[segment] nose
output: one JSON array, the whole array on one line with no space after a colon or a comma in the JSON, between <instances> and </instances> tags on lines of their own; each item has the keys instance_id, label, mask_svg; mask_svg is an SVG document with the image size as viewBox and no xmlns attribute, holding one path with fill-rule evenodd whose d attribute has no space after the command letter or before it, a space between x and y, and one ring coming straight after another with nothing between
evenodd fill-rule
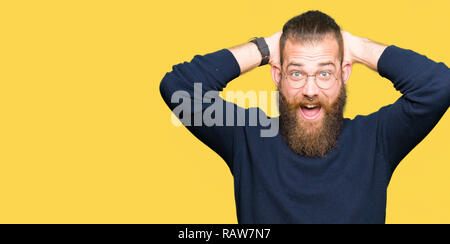
<instances>
[{"instance_id":1,"label":"nose","mask_svg":"<svg viewBox=\"0 0 450 244\"><path fill-rule=\"evenodd\" d=\"M317 85L315 81L315 77L307 77L307 81L302 90L303 95L312 99L313 98L318 95L319 91L319 87Z\"/></svg>"}]
</instances>

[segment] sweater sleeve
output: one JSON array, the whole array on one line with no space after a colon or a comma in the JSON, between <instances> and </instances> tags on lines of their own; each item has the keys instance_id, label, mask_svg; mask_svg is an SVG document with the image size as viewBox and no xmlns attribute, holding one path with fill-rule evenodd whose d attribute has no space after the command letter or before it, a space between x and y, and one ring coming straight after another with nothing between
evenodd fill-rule
<instances>
[{"instance_id":1,"label":"sweater sleeve","mask_svg":"<svg viewBox=\"0 0 450 244\"><path fill-rule=\"evenodd\" d=\"M240 67L233 55L229 50L226 49L202 56L198 55L193 58L191 62L187 62L173 66L173 70L165 75L160 84L160 92L164 101L190 132L209 147L221 156L232 170L231 160L235 135L239 127L229 125L225 116L230 108L235 113L244 108L237 107L234 103L225 102L219 95L219 91L226 87L227 83L234 79L240 75Z\"/></svg>"},{"instance_id":2,"label":"sweater sleeve","mask_svg":"<svg viewBox=\"0 0 450 244\"><path fill-rule=\"evenodd\" d=\"M383 153L388 162L392 173L400 162L417 144L421 142L430 131L435 127L450 105L450 69L443 63L437 63L431 60L426 57L409 50L402 49L395 46L390 46L383 53L378 62L378 70L380 75L390 80L394 84L394 88L403 94L394 104L384 107L377 112L379 124L378 131L378 137L381 142Z\"/></svg>"}]
</instances>

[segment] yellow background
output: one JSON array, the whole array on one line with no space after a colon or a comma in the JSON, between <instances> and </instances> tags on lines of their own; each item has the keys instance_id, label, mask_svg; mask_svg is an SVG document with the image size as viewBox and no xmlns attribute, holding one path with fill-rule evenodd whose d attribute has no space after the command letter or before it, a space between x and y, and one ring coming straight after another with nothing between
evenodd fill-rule
<instances>
[{"instance_id":1,"label":"yellow background","mask_svg":"<svg viewBox=\"0 0 450 244\"><path fill-rule=\"evenodd\" d=\"M256 36L267 36L280 29L289 18L310 9L319 9L331 15L343 28L356 35L414 50L435 60L450 64L449 1L299 1L232 1L0 1L0 223L237 223L232 176L222 159L191 135L185 128L172 126L169 110L159 95L159 82L172 65L189 60L196 54L204 54L243 43ZM450 119L448 111L430 135L406 157L393 176L388 192L387 223L450 223ZM370 113L396 100L400 96L388 81L361 65L355 65L350 79L346 117ZM255 90L267 91L275 89L267 66L246 74L229 84L228 90Z\"/></svg>"}]
</instances>

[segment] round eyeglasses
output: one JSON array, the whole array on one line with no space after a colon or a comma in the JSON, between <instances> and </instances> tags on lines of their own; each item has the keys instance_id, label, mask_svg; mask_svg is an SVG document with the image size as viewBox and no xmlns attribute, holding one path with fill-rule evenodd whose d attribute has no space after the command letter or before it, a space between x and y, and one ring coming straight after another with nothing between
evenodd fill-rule
<instances>
[{"instance_id":1,"label":"round eyeglasses","mask_svg":"<svg viewBox=\"0 0 450 244\"><path fill-rule=\"evenodd\" d=\"M319 71L313 75L309 75L306 73L298 71L292 71L286 74L286 78L288 81L289 85L293 88L297 89L303 87L306 83L308 79L308 77L314 77L314 82L315 80L316 85L322 89L328 89L332 87L335 83L337 79L335 75L330 71Z\"/></svg>"}]
</instances>

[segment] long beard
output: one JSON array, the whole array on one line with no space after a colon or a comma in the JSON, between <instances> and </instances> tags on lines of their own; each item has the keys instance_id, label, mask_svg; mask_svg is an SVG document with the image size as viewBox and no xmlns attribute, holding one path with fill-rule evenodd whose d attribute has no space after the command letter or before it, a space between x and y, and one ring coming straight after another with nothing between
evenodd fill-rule
<instances>
[{"instance_id":1,"label":"long beard","mask_svg":"<svg viewBox=\"0 0 450 244\"><path fill-rule=\"evenodd\" d=\"M283 138L292 151L299 155L314 158L323 157L337 146L337 142L343 126L343 114L346 101L346 90L345 85L342 85L338 98L333 103L329 105L324 101L320 101L316 98L312 101L308 101L303 97L297 98L293 101L289 102L281 91L279 88L280 131ZM316 104L321 106L325 113L321 121L308 121L298 117L298 110L301 105Z\"/></svg>"}]
</instances>

